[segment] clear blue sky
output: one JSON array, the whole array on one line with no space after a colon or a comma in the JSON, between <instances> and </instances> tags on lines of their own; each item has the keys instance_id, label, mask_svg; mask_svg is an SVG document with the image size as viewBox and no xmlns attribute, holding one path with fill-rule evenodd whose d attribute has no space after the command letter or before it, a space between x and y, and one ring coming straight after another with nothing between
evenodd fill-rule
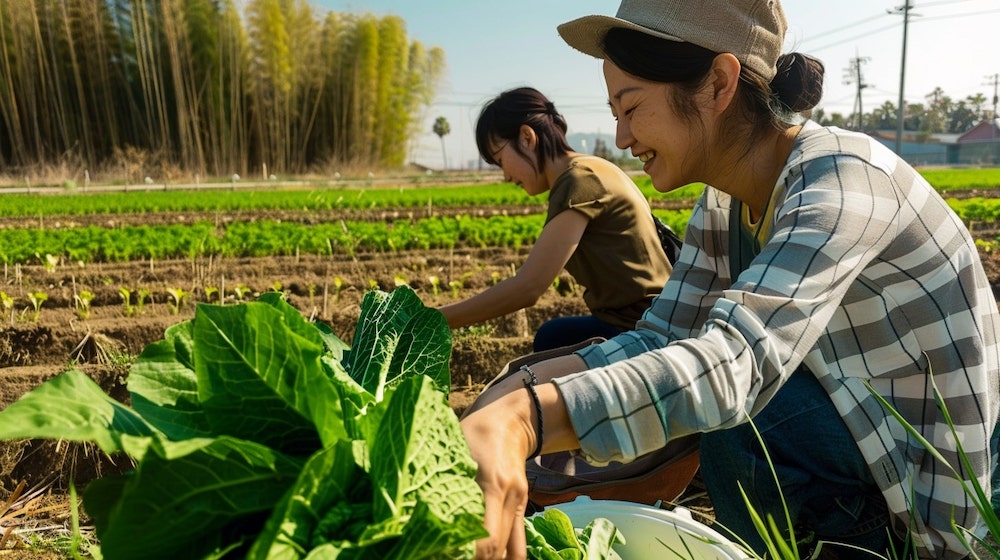
<instances>
[{"instance_id":1,"label":"clear blue sky","mask_svg":"<svg viewBox=\"0 0 1000 560\"><path fill-rule=\"evenodd\" d=\"M399 15L406 21L409 39L445 49L448 70L434 106L427 110L425 132L411 153L415 161L436 167L442 166L441 142L430 130L434 117L446 116L453 132L444 138L449 167L469 167L477 157L472 133L479 108L495 94L514 86L531 85L546 93L566 116L571 132L614 133L614 125L607 108L607 96L599 61L570 48L558 35L556 25L580 16L592 14L615 15L618 0L310 0L317 10ZM825 93L820 106L828 112L852 113L858 82L844 83L853 59L860 56L863 81L862 106L865 113L887 101L898 103L903 40L902 0L841 0L830 2L811 0L783 0L789 26L784 51L800 51L820 58L826 66ZM904 91L907 102L922 102L937 86L955 102L980 92L991 107L994 94L994 76L1000 73L1000 0L910 0L911 16L908 28Z\"/></svg>"}]
</instances>

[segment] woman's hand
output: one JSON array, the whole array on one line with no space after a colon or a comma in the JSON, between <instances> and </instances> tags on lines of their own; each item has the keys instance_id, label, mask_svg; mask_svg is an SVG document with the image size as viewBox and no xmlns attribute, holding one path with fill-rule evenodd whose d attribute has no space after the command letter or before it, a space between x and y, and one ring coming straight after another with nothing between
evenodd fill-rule
<instances>
[{"instance_id":1,"label":"woman's hand","mask_svg":"<svg viewBox=\"0 0 1000 560\"><path fill-rule=\"evenodd\" d=\"M528 487L525 471L525 460L536 444L535 428L531 418L533 406L527 391L522 385L521 390L509 393L488 407L469 414L460 422L473 458L478 464L477 481L483 492L485 503L484 524L491 536L477 542L476 560L504 559L517 560L526 558L526 541L523 521L528 499Z\"/></svg>"},{"instance_id":2,"label":"woman's hand","mask_svg":"<svg viewBox=\"0 0 1000 560\"><path fill-rule=\"evenodd\" d=\"M579 443L568 416L565 403L554 384L548 383L535 386L544 422L538 418L533 398L523 385L523 375L513 377L522 380L522 388L507 393L464 417L460 422L472 456L478 466L477 481L483 493L485 504L484 524L490 536L477 542L476 558L480 560L505 558L509 560L519 560L527 557L524 517L528 499L528 486L525 470L526 459L535 449L541 437L543 445L542 451L548 453L579 448ZM537 432L544 423L544 433Z\"/></svg>"}]
</instances>

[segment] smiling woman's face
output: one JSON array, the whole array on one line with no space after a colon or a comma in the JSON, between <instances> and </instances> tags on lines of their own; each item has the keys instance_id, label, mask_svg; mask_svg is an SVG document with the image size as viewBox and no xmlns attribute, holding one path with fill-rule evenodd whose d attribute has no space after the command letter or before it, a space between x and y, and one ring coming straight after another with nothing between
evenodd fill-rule
<instances>
[{"instance_id":1,"label":"smiling woman's face","mask_svg":"<svg viewBox=\"0 0 1000 560\"><path fill-rule=\"evenodd\" d=\"M627 73L609 61L605 59L604 70L611 110L617 121L616 144L619 149L627 149L644 163L643 169L651 178L653 185L658 191L666 192L699 180L695 172L700 164L696 148L703 139L698 115L678 115L670 102L671 85L642 79Z\"/></svg>"},{"instance_id":2,"label":"smiling woman's face","mask_svg":"<svg viewBox=\"0 0 1000 560\"><path fill-rule=\"evenodd\" d=\"M494 145L493 158L501 168L504 174L505 181L517 184L531 197L545 192L549 188L540 179L540 175L536 170L537 165L533 165L534 157L528 157L516 150L514 142L519 141L523 144L526 140L521 139L517 140L503 140ZM530 154L534 154L527 145L522 145L522 151Z\"/></svg>"}]
</instances>

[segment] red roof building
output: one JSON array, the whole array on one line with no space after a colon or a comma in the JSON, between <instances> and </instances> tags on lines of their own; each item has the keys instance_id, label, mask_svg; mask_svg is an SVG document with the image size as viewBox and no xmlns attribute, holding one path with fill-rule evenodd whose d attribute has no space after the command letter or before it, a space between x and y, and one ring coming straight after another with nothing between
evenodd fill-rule
<instances>
[{"instance_id":1,"label":"red roof building","mask_svg":"<svg viewBox=\"0 0 1000 560\"><path fill-rule=\"evenodd\" d=\"M1000 119L994 119L990 120L984 120L957 138L957 143L980 142L991 142L1000 140Z\"/></svg>"}]
</instances>

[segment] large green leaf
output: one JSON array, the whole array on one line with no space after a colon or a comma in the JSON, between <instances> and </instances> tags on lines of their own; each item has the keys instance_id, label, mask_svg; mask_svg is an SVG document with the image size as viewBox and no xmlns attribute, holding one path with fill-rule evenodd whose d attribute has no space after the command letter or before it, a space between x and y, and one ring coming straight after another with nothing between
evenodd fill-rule
<instances>
[{"instance_id":1,"label":"large green leaf","mask_svg":"<svg viewBox=\"0 0 1000 560\"><path fill-rule=\"evenodd\" d=\"M381 535L382 539L363 543L358 547L338 549L335 545L327 545L326 550L336 549L339 555L316 556L316 558L336 558L340 560L367 560L373 558L384 560L421 560L468 559L474 556L476 539L483 538L488 535L483 526L481 517L466 513L453 517L441 517L434 513L426 503L419 502L408 517L394 518L383 523L372 525L370 530L365 532L368 536ZM313 560L311 555L305 560ZM394 538L387 538L391 533Z\"/></svg>"},{"instance_id":2,"label":"large green leaf","mask_svg":"<svg viewBox=\"0 0 1000 560\"><path fill-rule=\"evenodd\" d=\"M252 302L236 306L199 305L194 320L195 359L199 398L215 432L254 441L294 454L307 455L321 447L321 442L331 442L346 436L341 414L339 395L320 362L325 350L318 336L313 341L300 333L302 326L290 320L292 315L269 303Z\"/></svg>"},{"instance_id":3,"label":"large green leaf","mask_svg":"<svg viewBox=\"0 0 1000 560\"><path fill-rule=\"evenodd\" d=\"M372 481L380 490L373 503L373 517L376 523L366 532L362 539L374 542L389 537L399 537L403 534L391 534L399 527L393 520L409 520L420 503L427 507L426 515L443 521L444 525L460 522L467 517L476 521L472 524L482 531L482 519L485 513L481 491L475 481L476 465L472 459L456 417L449 407L445 395L436 389L431 380L423 376L414 376L401 381L394 389L374 440L369 441ZM446 542L466 542L485 536L483 532L458 532L450 535L422 534L421 539ZM434 524L427 522L423 530L428 532ZM403 531L410 530L408 524Z\"/></svg>"},{"instance_id":4,"label":"large green leaf","mask_svg":"<svg viewBox=\"0 0 1000 560\"><path fill-rule=\"evenodd\" d=\"M484 512L481 492L474 479L475 467L461 434L457 419L431 380L424 376L412 376L390 388L383 400L369 407L365 420L380 419L376 427L365 431L372 434L365 456L360 458L355 444L355 460L367 465L372 486L366 508L355 499L326 510L310 509L310 516L323 517L333 511L344 526L344 512L355 511L371 512L364 520L367 524L352 541L345 538L354 535L355 525L333 535L328 535L313 548L300 549L306 559L333 558L340 560L362 560L372 558L406 560L417 559L468 558L473 556L475 541L488 535L482 524ZM302 558L294 555L282 555L282 559Z\"/></svg>"},{"instance_id":5,"label":"large green leaf","mask_svg":"<svg viewBox=\"0 0 1000 560\"><path fill-rule=\"evenodd\" d=\"M339 363L343 360L345 354L350 348L348 344L338 337L326 323L316 322L315 325L327 349L328 356L332 359Z\"/></svg>"},{"instance_id":6,"label":"large green leaf","mask_svg":"<svg viewBox=\"0 0 1000 560\"><path fill-rule=\"evenodd\" d=\"M344 364L351 377L380 401L386 387L391 386L405 376L424 375L432 379L440 390L447 394L450 389L450 374L448 368L451 350L451 334L443 314L436 309L425 306L410 287L400 286L390 293L370 291L363 296L361 313L350 349L345 354Z\"/></svg>"},{"instance_id":7,"label":"large green leaf","mask_svg":"<svg viewBox=\"0 0 1000 560\"><path fill-rule=\"evenodd\" d=\"M620 560L620 555L612 548L617 544L625 545L625 538L608 518L597 517L581 530L577 530L566 513L556 507L550 507L540 514L529 517L524 520L528 553L528 557L543 560L565 560L570 558Z\"/></svg>"},{"instance_id":8,"label":"large green leaf","mask_svg":"<svg viewBox=\"0 0 1000 560\"><path fill-rule=\"evenodd\" d=\"M322 361L328 375L333 379L341 397L340 403L345 429L350 439L359 440L369 440L374 434L373 429L377 429L378 421L374 416L378 414L382 407L369 407L376 402L375 397L358 384L347 372L342 364L327 356Z\"/></svg>"},{"instance_id":9,"label":"large green leaf","mask_svg":"<svg viewBox=\"0 0 1000 560\"><path fill-rule=\"evenodd\" d=\"M317 539L320 524L330 511L346 504L362 476L367 476L354 462L351 441L343 440L334 445L314 454L305 465L296 481L277 506L247 556L247 560L290 560L302 558ZM344 515L343 524L351 523L352 519ZM339 511L349 512L349 508L339 508Z\"/></svg>"},{"instance_id":10,"label":"large green leaf","mask_svg":"<svg viewBox=\"0 0 1000 560\"><path fill-rule=\"evenodd\" d=\"M84 373L78 370L70 370L44 383L19 399L0 412L0 439L44 438L94 442L106 453L124 452L137 455L142 446L130 445L129 437L144 439L155 434L155 429L133 410L108 396L103 389Z\"/></svg>"},{"instance_id":11,"label":"large green leaf","mask_svg":"<svg viewBox=\"0 0 1000 560\"><path fill-rule=\"evenodd\" d=\"M133 473L120 477L106 477L88 486L84 494L84 506L93 519L105 558L136 558L151 559L200 558L226 544L217 538L220 533L228 535L228 543L259 531L263 522L262 512L270 511L294 482L302 466L302 462L255 443L226 437L179 442L163 441L153 445Z\"/></svg>"},{"instance_id":12,"label":"large green leaf","mask_svg":"<svg viewBox=\"0 0 1000 560\"><path fill-rule=\"evenodd\" d=\"M347 417L341 401L350 398L355 399L359 398L356 388L345 386L344 379L331 375L329 365L333 360L343 371L343 367L340 361L349 346L341 340L323 323L307 321L301 312L287 302L279 292L269 292L259 296L258 301L272 306L281 313L289 330L293 336L301 337L301 345L311 348L318 343L324 350L319 360L320 364L318 370L311 367L304 373L309 377L308 381L316 390L309 394L303 395L304 412L310 417L317 428L324 447L345 437Z\"/></svg>"},{"instance_id":13,"label":"large green leaf","mask_svg":"<svg viewBox=\"0 0 1000 560\"><path fill-rule=\"evenodd\" d=\"M208 437L214 434L198 397L197 376L194 369L192 321L185 321L167 328L163 340L149 344L137 358L131 368L128 379L132 408L171 439L178 440L196 437Z\"/></svg>"}]
</instances>

